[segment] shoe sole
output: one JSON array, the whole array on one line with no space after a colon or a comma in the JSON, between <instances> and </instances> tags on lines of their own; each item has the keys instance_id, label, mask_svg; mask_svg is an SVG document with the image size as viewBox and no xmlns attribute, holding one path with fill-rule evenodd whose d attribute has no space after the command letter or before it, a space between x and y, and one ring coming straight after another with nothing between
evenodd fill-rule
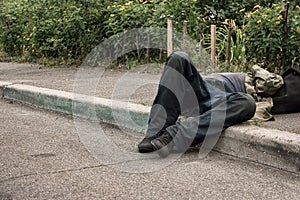
<instances>
[{"instance_id":1,"label":"shoe sole","mask_svg":"<svg viewBox=\"0 0 300 200\"><path fill-rule=\"evenodd\" d=\"M167 158L165 157L169 156L170 152L168 145L166 146L164 146L159 141L152 141L150 142L156 149L156 151L161 158ZM160 147L162 146L164 147L160 148L159 149L159 145ZM157 142L158 142L161 144L157 144Z\"/></svg>"},{"instance_id":2,"label":"shoe sole","mask_svg":"<svg viewBox=\"0 0 300 200\"><path fill-rule=\"evenodd\" d=\"M139 148L139 153L150 153L156 151L154 149L148 148Z\"/></svg>"}]
</instances>

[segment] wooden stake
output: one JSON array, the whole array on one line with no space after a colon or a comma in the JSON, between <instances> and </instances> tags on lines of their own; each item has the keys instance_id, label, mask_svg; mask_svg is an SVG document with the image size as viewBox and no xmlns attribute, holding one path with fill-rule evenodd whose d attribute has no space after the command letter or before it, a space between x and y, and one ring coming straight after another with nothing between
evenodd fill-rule
<instances>
[{"instance_id":1,"label":"wooden stake","mask_svg":"<svg viewBox=\"0 0 300 200\"><path fill-rule=\"evenodd\" d=\"M141 58L140 53L140 49L139 45L140 47L139 42L139 33L137 28L136 33L136 46L138 57L138 59L139 63Z\"/></svg>"},{"instance_id":2,"label":"wooden stake","mask_svg":"<svg viewBox=\"0 0 300 200\"><path fill-rule=\"evenodd\" d=\"M121 64L125 65L126 63L126 58L124 54L125 54L125 48L126 44L127 36L126 32L127 34L126 30L124 33L123 31L123 39L122 54L122 62L121 60L122 63Z\"/></svg>"},{"instance_id":3,"label":"wooden stake","mask_svg":"<svg viewBox=\"0 0 300 200\"><path fill-rule=\"evenodd\" d=\"M182 49L184 49L186 44L187 30L187 23L189 22L185 21L183 23L183 34L182 45Z\"/></svg>"},{"instance_id":4,"label":"wooden stake","mask_svg":"<svg viewBox=\"0 0 300 200\"><path fill-rule=\"evenodd\" d=\"M168 57L173 51L173 47L172 34L173 36L172 29L173 29L172 26L172 20L170 19L168 19L167 24L168 24L167 33L167 45Z\"/></svg>"},{"instance_id":5,"label":"wooden stake","mask_svg":"<svg viewBox=\"0 0 300 200\"><path fill-rule=\"evenodd\" d=\"M163 43L162 39L163 35L161 29L160 31L160 38L159 36L160 40L160 51L159 58L160 62L163 62Z\"/></svg>"},{"instance_id":6,"label":"wooden stake","mask_svg":"<svg viewBox=\"0 0 300 200\"><path fill-rule=\"evenodd\" d=\"M216 68L216 25L211 25L211 60L214 68L215 66Z\"/></svg>"},{"instance_id":7,"label":"wooden stake","mask_svg":"<svg viewBox=\"0 0 300 200\"><path fill-rule=\"evenodd\" d=\"M148 65L150 62L150 47L151 43L150 45L151 41L150 35L151 34L147 33L147 44L146 55L147 59L146 57L147 61Z\"/></svg>"}]
</instances>

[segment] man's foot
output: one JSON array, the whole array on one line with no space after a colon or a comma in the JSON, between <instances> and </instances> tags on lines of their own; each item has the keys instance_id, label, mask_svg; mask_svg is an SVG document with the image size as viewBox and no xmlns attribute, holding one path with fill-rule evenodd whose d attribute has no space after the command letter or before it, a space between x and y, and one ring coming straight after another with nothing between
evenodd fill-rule
<instances>
[{"instance_id":1,"label":"man's foot","mask_svg":"<svg viewBox=\"0 0 300 200\"><path fill-rule=\"evenodd\" d=\"M154 136L150 137L146 137L139 143L138 148L139 152L142 153L148 153L152 152L156 150L154 146L151 143L151 141L157 137L156 135L156 137Z\"/></svg>"},{"instance_id":2,"label":"man's foot","mask_svg":"<svg viewBox=\"0 0 300 200\"><path fill-rule=\"evenodd\" d=\"M150 142L159 155L159 156L163 158L167 157L170 153L174 146L173 138L169 132L165 131L160 135L160 136L156 138L151 141Z\"/></svg>"}]
</instances>

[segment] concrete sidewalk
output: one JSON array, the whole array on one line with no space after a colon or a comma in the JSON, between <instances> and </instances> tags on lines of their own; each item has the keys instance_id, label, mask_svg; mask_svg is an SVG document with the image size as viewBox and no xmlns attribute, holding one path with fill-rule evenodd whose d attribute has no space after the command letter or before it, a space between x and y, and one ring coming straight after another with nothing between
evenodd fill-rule
<instances>
[{"instance_id":1,"label":"concrete sidewalk","mask_svg":"<svg viewBox=\"0 0 300 200\"><path fill-rule=\"evenodd\" d=\"M135 129L141 131L145 131L150 108L149 104L153 101L153 97L156 91L156 85L153 83L158 83L159 75L152 75L141 73L133 73L128 77L127 82L131 80L131 84L136 85L149 83L151 87L143 88L137 87L134 94L130 95L130 99L126 98L132 91L122 90L124 96L112 90L117 86L107 81L109 77L115 81L124 78L124 73L117 73L119 76L109 76L110 73L106 71L100 83L98 82L97 90L93 96L86 94L77 94L73 93L74 78L78 69L46 69L48 72L53 71L58 75L62 75L61 71L66 71L69 78L60 81L58 85L53 84L53 81L45 80L47 74L42 76L39 84L33 81L38 81L36 74L32 77L25 73L19 81L13 80L17 76L12 76L11 80L2 78L5 82L0 82L0 94L6 99L14 100L35 106L78 116L89 119L98 120L117 125ZM300 135L269 128L263 128L256 126L244 124L228 128L222 135L214 149L217 151L285 170L299 173L300 169ZM4 63L2 69L10 69L8 63ZM16 67L12 74L19 71L16 68L22 69L17 65L12 65ZM110 95L103 95L103 91L111 91ZM113 95L117 101L108 97ZM37 67L28 67L31 71ZM130 102L125 103L121 100L129 100ZM100 99L99 95L105 97ZM101 90L100 94L96 93ZM120 88L126 88L126 86Z\"/></svg>"}]
</instances>

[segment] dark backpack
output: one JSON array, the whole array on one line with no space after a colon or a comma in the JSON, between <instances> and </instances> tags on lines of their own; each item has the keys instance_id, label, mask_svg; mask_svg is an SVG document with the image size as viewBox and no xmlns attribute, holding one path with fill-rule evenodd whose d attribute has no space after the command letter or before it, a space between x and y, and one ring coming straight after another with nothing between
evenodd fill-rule
<instances>
[{"instance_id":1,"label":"dark backpack","mask_svg":"<svg viewBox=\"0 0 300 200\"><path fill-rule=\"evenodd\" d=\"M284 85L272 96L273 100L273 108L272 108L270 113L273 114L282 114L300 112L300 69L292 68L290 68L284 72L282 76L284 81Z\"/></svg>"}]
</instances>

